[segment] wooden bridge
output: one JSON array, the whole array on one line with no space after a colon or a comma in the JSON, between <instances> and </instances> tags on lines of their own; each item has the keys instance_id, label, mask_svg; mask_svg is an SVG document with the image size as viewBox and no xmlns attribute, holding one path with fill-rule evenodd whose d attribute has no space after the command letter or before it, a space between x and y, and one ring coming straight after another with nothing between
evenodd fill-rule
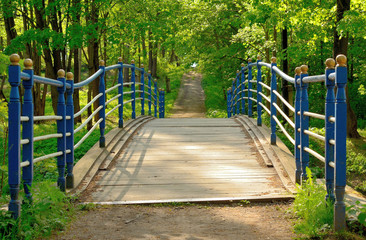
<instances>
[{"instance_id":1,"label":"wooden bridge","mask_svg":"<svg viewBox=\"0 0 366 240\"><path fill-rule=\"evenodd\" d=\"M124 204L174 202L218 201L280 199L293 198L294 183L289 176L294 175L294 164L288 168L290 175L283 166L292 162L291 154L278 147L274 150L267 141L265 135L269 136L267 131L262 133L250 119L242 116L235 119L215 119L193 118L171 119L153 119L149 118L140 123L139 118L136 122L142 124L136 132L122 139L123 147L120 153L106 159L112 160L106 162L98 161L101 165L96 172L88 172L96 176L88 187L84 201L108 204ZM95 155L106 156L96 145L93 154L88 154L79 162L96 160ZM74 172L75 176L79 173L77 164ZM283 151L280 159L276 151ZM118 141L111 141L118 145L122 144ZM119 131L111 134L120 135ZM114 145L106 148L114 149Z\"/></svg>"},{"instance_id":2,"label":"wooden bridge","mask_svg":"<svg viewBox=\"0 0 366 240\"><path fill-rule=\"evenodd\" d=\"M346 56L337 56L337 67L333 59L327 59L325 74L309 76L306 64L296 70L295 78L290 77L277 68L276 59L272 57L272 64L264 63L259 59L254 64L249 59L247 67L243 64L227 93L227 111L229 119L165 119L165 93L144 69L131 64L123 64L120 57L118 64L106 67L101 60L99 70L84 81L74 84L72 74L59 70L57 80L34 75L30 58L24 61L24 71L19 66L19 57L15 54L10 57L9 80L11 87L9 107L9 177L10 195L9 210L15 218L19 217L21 201L19 197L21 178L24 183L24 198L32 198L33 167L37 162L57 157L58 177L57 183L61 191L82 192L85 201L112 204L150 203L180 201L224 201L264 199L281 199L293 197L295 182L301 184L307 177L305 169L309 164L309 154L324 162L327 199L334 201L334 225L336 231L343 230L345 226L346 148L346 113L345 88L347 79ZM53 116L34 116L32 90L34 82L55 86L58 90L57 114ZM325 115L309 112L308 85L315 82L325 82L327 93L325 100ZM99 78L99 93L78 112L74 113L73 90L82 88ZM74 167L74 152L98 126L100 133L99 146L94 146ZM55 153L33 158L33 143L57 137L57 149ZM277 90L277 75L295 86L296 96L293 104L286 101ZM57 121L57 133L34 137L34 121ZM309 131L309 117L325 120L325 136ZM309 136L324 141L325 149L324 156L309 148ZM95 116L99 117L92 128L74 145L74 136ZM112 70L118 71L118 83L106 89L104 77L106 72ZM117 110L118 127L105 134L106 118ZM98 106L91 115L75 128L74 119L82 114L96 101ZM276 135L279 129L294 146L294 157ZM271 76L270 86L263 82L261 67L270 68ZM125 105L130 105L132 120L124 124ZM278 101L282 102L295 115L293 120L285 114ZM270 120L270 129L262 125L262 112L267 113ZM131 70L131 82L123 82L123 69ZM24 90L22 113L19 89L22 78ZM136 103L140 103L141 115L137 117ZM252 75L252 67L257 69L256 81ZM135 71L140 72L140 80L136 81ZM252 110L257 110L256 121ZM337 97L333 94L337 86ZM288 122L287 128L282 122ZM288 128L293 128L292 135Z\"/></svg>"}]
</instances>

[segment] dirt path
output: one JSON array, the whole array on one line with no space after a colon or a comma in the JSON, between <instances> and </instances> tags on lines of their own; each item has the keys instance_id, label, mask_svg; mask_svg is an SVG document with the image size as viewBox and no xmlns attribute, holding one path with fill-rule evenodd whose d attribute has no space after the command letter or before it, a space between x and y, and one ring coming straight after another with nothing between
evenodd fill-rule
<instances>
[{"instance_id":1,"label":"dirt path","mask_svg":"<svg viewBox=\"0 0 366 240\"><path fill-rule=\"evenodd\" d=\"M178 96L173 109L171 118L204 118L205 116L204 96L204 92L201 85L202 75L198 73L194 72L190 72L185 74L184 74L182 79L181 86Z\"/></svg>"},{"instance_id":2,"label":"dirt path","mask_svg":"<svg viewBox=\"0 0 366 240\"><path fill-rule=\"evenodd\" d=\"M290 205L287 201L276 203L246 203L218 204L212 205L208 204L151 206L98 206L94 209L86 212L79 212L75 219L66 231L52 237L52 239L77 240L105 240L119 240L126 239L130 240L141 239L163 239L212 240L239 240L276 239L280 240L293 239L297 236L292 231L292 220L287 213ZM201 75L192 72L183 76L182 87L172 117L176 118L196 117L200 118L205 117L204 96L201 84Z\"/></svg>"}]
</instances>

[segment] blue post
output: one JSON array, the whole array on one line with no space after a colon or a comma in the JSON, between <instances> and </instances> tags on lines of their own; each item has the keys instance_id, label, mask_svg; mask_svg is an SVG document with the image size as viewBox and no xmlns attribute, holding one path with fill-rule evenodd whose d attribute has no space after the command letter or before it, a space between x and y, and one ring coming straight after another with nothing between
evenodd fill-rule
<instances>
[{"instance_id":1,"label":"blue post","mask_svg":"<svg viewBox=\"0 0 366 240\"><path fill-rule=\"evenodd\" d=\"M66 188L74 188L74 176L73 174L74 156L74 106L73 101L74 83L73 79L74 77L72 73L70 72L69 71L66 75L66 83L70 84L71 88L66 90L66 115L71 117L70 118L66 120L66 132L71 134L69 135L71 136L66 136L66 149L71 151L68 153L66 153L67 174L66 179Z\"/></svg>"},{"instance_id":2,"label":"blue post","mask_svg":"<svg viewBox=\"0 0 366 240\"><path fill-rule=\"evenodd\" d=\"M230 117L230 96L229 89L227 89L227 115L229 119Z\"/></svg>"},{"instance_id":3,"label":"blue post","mask_svg":"<svg viewBox=\"0 0 366 240\"><path fill-rule=\"evenodd\" d=\"M336 77L335 82L337 89L335 108L335 177L335 193L334 220L334 225L335 231L340 231L345 230L346 226L344 195L345 194L346 178L346 158L347 116L346 91L345 89L347 81L347 68L346 64L347 60L346 56L342 55L338 55L336 59L337 65L335 69Z\"/></svg>"},{"instance_id":4,"label":"blue post","mask_svg":"<svg viewBox=\"0 0 366 240\"><path fill-rule=\"evenodd\" d=\"M262 96L258 93L262 93L262 85L260 84L262 80L261 79L262 76L261 71L261 67L259 64L260 61L261 63L261 59L259 55L257 61L257 115L258 113L257 122L257 126L262 126L262 106L259 104L262 103Z\"/></svg>"},{"instance_id":5,"label":"blue post","mask_svg":"<svg viewBox=\"0 0 366 240\"><path fill-rule=\"evenodd\" d=\"M250 82L252 79L252 66L250 66L250 65L252 61L252 60L250 57L248 60L248 117L252 117L252 100L249 98L252 98L252 92L250 91L252 88L252 83Z\"/></svg>"},{"instance_id":6,"label":"blue post","mask_svg":"<svg viewBox=\"0 0 366 240\"><path fill-rule=\"evenodd\" d=\"M155 103L154 106L154 117L157 118L158 98L158 92L157 81L158 80L154 79L154 93L155 97L154 102Z\"/></svg>"},{"instance_id":7,"label":"blue post","mask_svg":"<svg viewBox=\"0 0 366 240\"><path fill-rule=\"evenodd\" d=\"M57 163L59 178L58 176L57 184L61 191L65 192L66 190L65 170L66 162L66 115L65 96L64 96L66 89L65 71L61 69L57 72L59 82L62 83L63 87L57 87L58 93L57 115L62 117L62 119L57 121L57 132L63 135L62 137L57 139L57 151L62 153L62 155L57 157Z\"/></svg>"},{"instance_id":8,"label":"blue post","mask_svg":"<svg viewBox=\"0 0 366 240\"><path fill-rule=\"evenodd\" d=\"M301 167L300 153L300 149L297 147L300 145L301 141L301 136L299 130L301 125L300 120L300 115L298 114L300 110L301 90L299 81L300 79L301 70L300 67L296 67L295 72L295 83L294 83L296 91L295 100L295 116L294 114L295 122L295 127L294 131L295 139L295 144L294 148L295 158L296 169L295 174L295 179L297 184L301 184L302 166Z\"/></svg>"},{"instance_id":9,"label":"blue post","mask_svg":"<svg viewBox=\"0 0 366 240\"><path fill-rule=\"evenodd\" d=\"M12 214L13 218L17 219L20 215L19 186L20 184L20 122L20 98L19 94L20 76L20 71L21 69L19 65L20 58L18 54L14 54L10 56L11 64L8 69L9 73L9 82L11 86L10 101L8 107L8 125L9 129L8 140L8 181L10 188L10 195L9 210Z\"/></svg>"},{"instance_id":10,"label":"blue post","mask_svg":"<svg viewBox=\"0 0 366 240\"><path fill-rule=\"evenodd\" d=\"M119 118L119 128L123 128L124 123L123 120L123 84L123 64L122 59L120 56L118 59L118 63L120 66L119 70L118 68L119 73L118 74L118 84L122 84L118 87L118 94L122 94L121 95L118 99L118 104L121 106L118 108Z\"/></svg>"},{"instance_id":11,"label":"blue post","mask_svg":"<svg viewBox=\"0 0 366 240\"><path fill-rule=\"evenodd\" d=\"M145 111L144 106L145 108L144 104L145 106L145 90L144 75L145 74L143 65L140 67L142 68L141 75L141 81L142 93L141 108L141 115L145 115Z\"/></svg>"},{"instance_id":12,"label":"blue post","mask_svg":"<svg viewBox=\"0 0 366 240\"><path fill-rule=\"evenodd\" d=\"M236 92L236 114L239 115L240 113L240 102L242 102L238 99L240 99L239 89L240 90L239 86L240 82L239 84L240 78L239 80L240 75L240 71L238 70L237 69L236 77L235 82L236 80L236 88L235 86Z\"/></svg>"},{"instance_id":13,"label":"blue post","mask_svg":"<svg viewBox=\"0 0 366 240\"><path fill-rule=\"evenodd\" d=\"M242 63L241 66L241 98L242 114L245 114L245 101L244 96L245 98L245 91L244 93L245 87L245 76L244 63Z\"/></svg>"},{"instance_id":14,"label":"blue post","mask_svg":"<svg viewBox=\"0 0 366 240\"><path fill-rule=\"evenodd\" d=\"M271 115L270 123L271 127L271 144L274 145L276 144L276 123L273 117L277 115L276 113L276 109L273 104L274 103L276 103L277 99L277 98L273 91L277 89L276 74L274 70L273 69L274 66L277 66L275 57L272 57L271 62L272 60L271 67L271 103L270 107Z\"/></svg>"},{"instance_id":15,"label":"blue post","mask_svg":"<svg viewBox=\"0 0 366 240\"><path fill-rule=\"evenodd\" d=\"M235 108L236 102L236 91L237 91L235 83L235 79L233 79L232 84L232 95L231 99L232 105L231 109L232 111L232 115L235 116L236 114Z\"/></svg>"},{"instance_id":16,"label":"blue post","mask_svg":"<svg viewBox=\"0 0 366 240\"><path fill-rule=\"evenodd\" d=\"M165 91L166 90L162 89L162 118L165 118Z\"/></svg>"},{"instance_id":17,"label":"blue post","mask_svg":"<svg viewBox=\"0 0 366 240\"><path fill-rule=\"evenodd\" d=\"M134 60L132 60L132 64L130 65L134 66L131 68L131 83L132 81L131 89L132 93L131 95L131 99L133 99L132 104L132 119L135 119L136 117L136 111L135 113L136 107L136 93L135 76L135 67Z\"/></svg>"},{"instance_id":18,"label":"blue post","mask_svg":"<svg viewBox=\"0 0 366 240\"><path fill-rule=\"evenodd\" d=\"M105 103L106 99L105 88L105 79L104 81L105 73L105 63L102 59L99 64L100 65L99 68L103 71L101 75L100 74L99 87L99 93L102 93L102 95L99 99L99 106L102 106L102 108L99 112L99 119L104 119L99 123L100 133L99 146L101 147L105 147L105 135L104 137L105 129Z\"/></svg>"},{"instance_id":19,"label":"blue post","mask_svg":"<svg viewBox=\"0 0 366 240\"><path fill-rule=\"evenodd\" d=\"M333 167L329 166L329 162L334 162L334 147L329 141L334 138L335 124L329 121L329 118L335 116L335 93L334 95L335 82L329 79L329 74L334 72L335 63L334 59L331 58L326 60L326 66L325 74L326 78L325 83L327 90L325 106L325 171L326 187L327 191L326 200L331 200L333 203L335 199L334 194L334 171Z\"/></svg>"},{"instance_id":20,"label":"blue post","mask_svg":"<svg viewBox=\"0 0 366 240\"><path fill-rule=\"evenodd\" d=\"M23 80L24 92L23 115L29 118L29 120L22 122L23 128L23 139L28 139L29 141L28 143L23 145L23 149L22 160L24 162L28 161L29 165L23 168L23 182L25 195L27 199L31 202L32 200L32 196L30 191L31 185L32 187L33 175L33 125L34 109L32 93L32 88L34 83L33 78L34 73L33 68L33 63L31 59L27 59L23 62L25 67L24 72L30 76L30 80Z\"/></svg>"},{"instance_id":21,"label":"blue post","mask_svg":"<svg viewBox=\"0 0 366 240\"><path fill-rule=\"evenodd\" d=\"M158 92L159 90L159 102L158 100L159 104L159 118L162 118L161 111L162 113L162 108L161 104L162 102L162 98L161 89L159 88Z\"/></svg>"},{"instance_id":22,"label":"blue post","mask_svg":"<svg viewBox=\"0 0 366 240\"><path fill-rule=\"evenodd\" d=\"M151 109L152 101L151 103L152 99L152 91L151 87L152 89L151 76L151 72L149 69L148 74L148 113L151 117L152 112Z\"/></svg>"},{"instance_id":23,"label":"blue post","mask_svg":"<svg viewBox=\"0 0 366 240\"><path fill-rule=\"evenodd\" d=\"M300 127L301 131L300 132L300 143L301 147L300 152L300 159L302 166L302 180L306 180L307 178L306 167L310 166L309 165L309 153L304 150L305 147L309 147L309 136L303 132L308 129L309 125L309 117L304 115L304 112L309 110L308 92L307 91L308 85L307 83L303 83L303 78L307 76L308 76L308 68L306 65L302 65L301 67L300 84L301 91L300 100Z\"/></svg>"}]
</instances>

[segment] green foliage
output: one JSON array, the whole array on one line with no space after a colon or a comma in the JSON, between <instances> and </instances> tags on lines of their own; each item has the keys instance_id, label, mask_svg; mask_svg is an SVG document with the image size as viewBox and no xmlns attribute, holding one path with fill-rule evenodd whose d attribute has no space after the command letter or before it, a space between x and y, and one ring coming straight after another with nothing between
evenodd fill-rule
<instances>
[{"instance_id":1,"label":"green foliage","mask_svg":"<svg viewBox=\"0 0 366 240\"><path fill-rule=\"evenodd\" d=\"M324 235L332 228L333 222L333 208L332 203L325 200L326 192L322 185L317 184L309 168L306 169L309 178L301 186L297 186L297 194L294 201L293 206L293 211L300 219L296 223L295 227L295 231L298 233L304 234L312 238L317 237Z\"/></svg>"},{"instance_id":2,"label":"green foliage","mask_svg":"<svg viewBox=\"0 0 366 240\"><path fill-rule=\"evenodd\" d=\"M202 82L202 86L205 93L205 98L206 116L212 118L223 118L227 117L226 102L224 98L224 93L226 92L221 82L213 75L208 74L203 76Z\"/></svg>"},{"instance_id":3,"label":"green foliage","mask_svg":"<svg viewBox=\"0 0 366 240\"><path fill-rule=\"evenodd\" d=\"M358 222L365 227L366 227L366 204L361 204L360 201L356 201L354 205L351 205L347 207L347 213L352 215L356 215L357 217Z\"/></svg>"},{"instance_id":4,"label":"green foliage","mask_svg":"<svg viewBox=\"0 0 366 240\"><path fill-rule=\"evenodd\" d=\"M1 239L30 239L43 238L48 236L55 230L63 230L66 225L72 218L75 212L75 208L65 194L60 191L52 182L43 182L37 184L32 188L33 198L33 202L31 203L25 199L22 205L22 214L18 221L12 219L9 213L1 210L0 221L0 234Z\"/></svg>"}]
</instances>

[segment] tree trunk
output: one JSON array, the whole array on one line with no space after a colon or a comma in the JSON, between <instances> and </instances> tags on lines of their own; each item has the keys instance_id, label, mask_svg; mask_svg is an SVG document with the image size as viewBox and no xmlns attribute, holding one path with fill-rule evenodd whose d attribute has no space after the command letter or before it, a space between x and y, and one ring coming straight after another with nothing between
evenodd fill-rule
<instances>
[{"instance_id":1,"label":"tree trunk","mask_svg":"<svg viewBox=\"0 0 366 240\"><path fill-rule=\"evenodd\" d=\"M74 83L79 83L81 80L81 53L80 49L76 48L75 50L74 48ZM74 113L80 111L80 104L79 93L79 89L75 89L73 94L74 106ZM78 117L74 119L75 123L81 123L81 116Z\"/></svg>"},{"instance_id":2,"label":"tree trunk","mask_svg":"<svg viewBox=\"0 0 366 240\"><path fill-rule=\"evenodd\" d=\"M166 75L166 92L169 93L171 92L170 77L169 79Z\"/></svg>"},{"instance_id":3,"label":"tree trunk","mask_svg":"<svg viewBox=\"0 0 366 240\"><path fill-rule=\"evenodd\" d=\"M156 78L157 76L157 66L158 50L158 45L157 40L154 45L153 51L152 66L152 71L151 69L152 76Z\"/></svg>"},{"instance_id":4,"label":"tree trunk","mask_svg":"<svg viewBox=\"0 0 366 240\"><path fill-rule=\"evenodd\" d=\"M346 86L346 90L347 114L347 133L348 137L353 138L359 138L361 137L357 130L357 118L353 110L352 109L350 104L350 100L348 92L348 86ZM343 54L347 56L348 40L348 35L346 36L340 36L337 31L335 27L334 30L334 37L333 54L335 59L338 54ZM342 19L345 12L349 10L350 10L350 0L337 0L337 2L336 27Z\"/></svg>"},{"instance_id":5,"label":"tree trunk","mask_svg":"<svg viewBox=\"0 0 366 240\"><path fill-rule=\"evenodd\" d=\"M284 73L289 74L288 57L287 53L288 43L288 34L287 29L285 26L284 29L282 31L282 51L284 55L283 54L282 63L282 68ZM291 105L292 103L289 92L290 92L290 88L292 91L292 86L288 84L288 83L286 80L282 79L282 95L286 101L288 101ZM286 115L289 116L290 116L290 112L288 107L284 104L283 103L283 108Z\"/></svg>"},{"instance_id":6,"label":"tree trunk","mask_svg":"<svg viewBox=\"0 0 366 240\"><path fill-rule=\"evenodd\" d=\"M148 68L152 73L153 65L153 47L152 38L152 34L151 30L149 30L148 35L148 40L149 40L148 44L149 52L148 51L149 59L149 68Z\"/></svg>"}]
</instances>

